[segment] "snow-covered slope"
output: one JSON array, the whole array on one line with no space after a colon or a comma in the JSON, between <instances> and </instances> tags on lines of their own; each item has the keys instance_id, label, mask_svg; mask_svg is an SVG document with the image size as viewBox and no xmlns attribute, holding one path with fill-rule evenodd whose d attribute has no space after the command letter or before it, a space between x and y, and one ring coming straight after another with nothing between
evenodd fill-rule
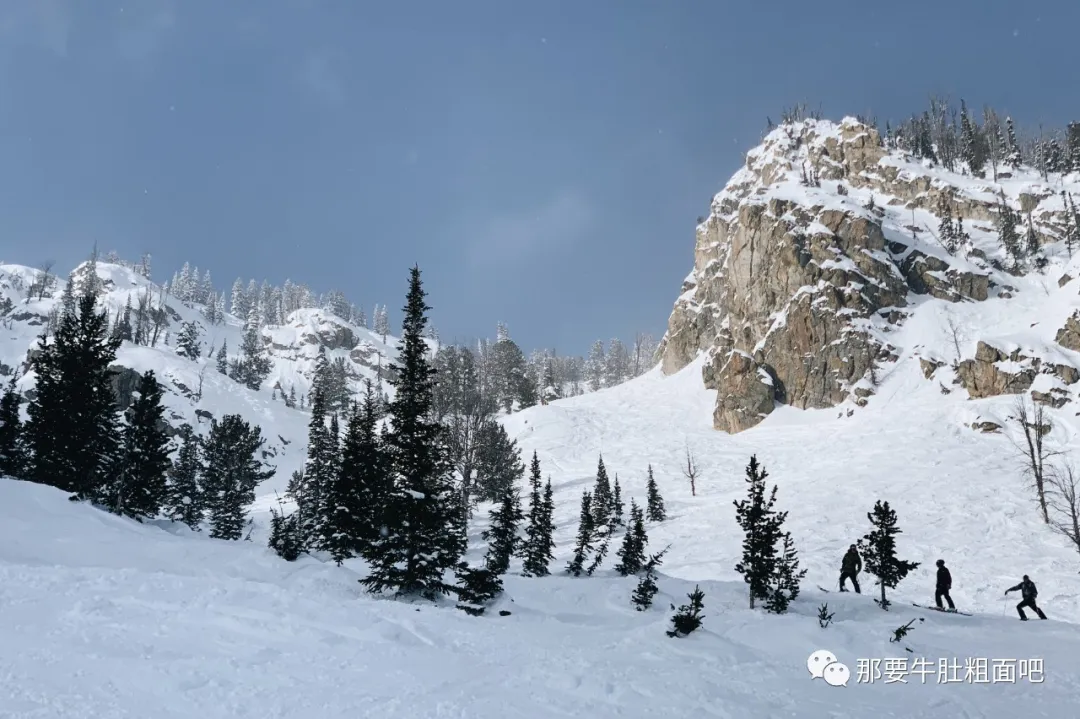
<instances>
[{"instance_id":1,"label":"snow-covered slope","mask_svg":"<svg viewBox=\"0 0 1080 719\"><path fill-rule=\"evenodd\" d=\"M320 309L308 308L292 311L284 325L261 328L261 336L273 368L259 391L253 391L217 372L212 353L226 343L231 357L241 348L244 322L228 313L219 324L207 321L202 305L183 303L126 266L97 262L97 274L104 288L99 301L114 319L129 301L134 308L149 291L151 307L164 306L167 320L154 347L126 342L119 349L116 366L141 373L153 370L166 389L167 418L174 429L187 422L200 432L207 430L211 419L233 412L262 427L270 462L279 469L275 478L262 486L264 492L282 491L292 471L303 465L309 414L285 405L284 394L294 389L298 399L309 391L320 346L325 347L328 360L344 358L352 390L360 393L364 379L376 380L378 368L396 355L396 338L381 336ZM25 361L61 296L62 278L42 300L31 290L42 271L11 264L0 266L0 301L9 300L13 308L0 319L0 373L8 377L14 370L20 374L19 390L31 392L36 378ZM195 362L177 354L177 338L184 321L198 324L203 356ZM74 271L77 283L81 281L83 264Z\"/></svg>"},{"instance_id":2,"label":"snow-covered slope","mask_svg":"<svg viewBox=\"0 0 1080 719\"><path fill-rule=\"evenodd\" d=\"M307 558L288 564L256 543L218 541L130 521L73 503L53 489L0 478L0 715L13 719L133 717L232 719L239 717L398 718L671 717L1068 717L1080 686L1080 628L1061 622L1022 623L997 616L945 616L908 607L882 613L866 597L826 595L836 622L823 631L815 620L816 591L780 618L747 610L742 583L702 581L707 611L704 628L684 640L665 637L669 602L682 602L692 585L663 577L654 609L635 613L627 602L634 580L614 577L527 579L511 576L500 608L512 613L474 618L449 608L370 599L362 594L351 565L339 568ZM876 681L858 683L859 659L925 658L927 674L905 676L911 686L886 686L881 662ZM848 686L834 687L810 678L807 657L820 648L831 652L852 671ZM704 559L724 544L720 516L695 530L695 544ZM987 660L986 687L964 683L966 659ZM1013 672L1042 668L1040 673L994 682L993 659L1012 660ZM889 644L893 628L916 617L925 617L902 644ZM675 526L689 521L689 503L676 500ZM939 683L938 659L958 666L943 676L961 686Z\"/></svg>"}]
</instances>

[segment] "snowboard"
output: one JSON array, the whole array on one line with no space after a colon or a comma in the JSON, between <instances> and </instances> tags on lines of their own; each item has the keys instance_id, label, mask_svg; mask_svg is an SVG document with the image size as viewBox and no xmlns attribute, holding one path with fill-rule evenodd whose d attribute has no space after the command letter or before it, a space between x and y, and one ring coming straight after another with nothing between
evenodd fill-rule
<instances>
[{"instance_id":1,"label":"snowboard","mask_svg":"<svg viewBox=\"0 0 1080 719\"><path fill-rule=\"evenodd\" d=\"M912 603L916 607L936 611L943 613L952 614L957 614L965 616L973 616L972 614L959 611L952 612L948 612L946 609L940 608Z\"/></svg>"}]
</instances>

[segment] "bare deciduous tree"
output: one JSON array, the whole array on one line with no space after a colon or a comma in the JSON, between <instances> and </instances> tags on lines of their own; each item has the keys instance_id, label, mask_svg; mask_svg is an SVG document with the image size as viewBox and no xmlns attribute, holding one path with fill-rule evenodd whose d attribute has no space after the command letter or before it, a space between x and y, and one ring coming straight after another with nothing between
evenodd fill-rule
<instances>
[{"instance_id":1,"label":"bare deciduous tree","mask_svg":"<svg viewBox=\"0 0 1080 719\"><path fill-rule=\"evenodd\" d=\"M686 465L682 469L684 476L688 479L691 488L692 496L696 496L696 480L698 473L698 469L688 445L686 446Z\"/></svg>"},{"instance_id":2,"label":"bare deciduous tree","mask_svg":"<svg viewBox=\"0 0 1080 719\"><path fill-rule=\"evenodd\" d=\"M956 322L954 318L949 318L946 327L947 336L954 350L953 370L956 371L962 358L961 346L966 340L966 335L961 325Z\"/></svg>"},{"instance_id":3,"label":"bare deciduous tree","mask_svg":"<svg viewBox=\"0 0 1080 719\"><path fill-rule=\"evenodd\" d=\"M1014 445L1023 462L1024 472L1031 482L1044 522L1050 524L1047 498L1048 460L1062 453L1054 450L1047 445L1045 438L1052 428L1052 422L1047 413L1044 405L1031 401L1025 393L1017 397L1014 406L1014 420L1022 429L1022 441L1014 441Z\"/></svg>"},{"instance_id":4,"label":"bare deciduous tree","mask_svg":"<svg viewBox=\"0 0 1080 719\"><path fill-rule=\"evenodd\" d=\"M1071 463L1066 462L1063 466L1054 468L1050 478L1051 489L1048 499L1052 515L1049 524L1054 530L1068 539L1080 553L1080 478Z\"/></svg>"}]
</instances>

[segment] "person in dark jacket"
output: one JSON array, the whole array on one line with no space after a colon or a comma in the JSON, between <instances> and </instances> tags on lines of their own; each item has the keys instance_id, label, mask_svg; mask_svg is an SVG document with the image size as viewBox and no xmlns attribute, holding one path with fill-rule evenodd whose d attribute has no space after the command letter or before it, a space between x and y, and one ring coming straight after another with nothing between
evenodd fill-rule
<instances>
[{"instance_id":1,"label":"person in dark jacket","mask_svg":"<svg viewBox=\"0 0 1080 719\"><path fill-rule=\"evenodd\" d=\"M1024 607L1028 607L1036 612L1040 619L1045 620L1047 618L1040 608L1036 605L1035 600L1038 594L1036 586L1030 579L1028 575L1024 575L1021 583L1011 588L1006 590L1005 594L1019 590L1023 599L1016 607L1021 620L1027 621L1027 618L1024 612Z\"/></svg>"},{"instance_id":2,"label":"person in dark jacket","mask_svg":"<svg viewBox=\"0 0 1080 719\"><path fill-rule=\"evenodd\" d=\"M944 598L947 602L949 607L948 611L955 612L955 606L949 594L951 587L951 574L945 566L944 560L940 559L936 561L937 569L936 587L935 596L935 601L938 609L943 609L942 599Z\"/></svg>"},{"instance_id":3,"label":"person in dark jacket","mask_svg":"<svg viewBox=\"0 0 1080 719\"><path fill-rule=\"evenodd\" d=\"M841 592L846 592L845 580L850 579L856 593L861 593L860 587L857 578L857 574L862 570L862 561L855 544L851 544L842 561L841 573L839 583L839 588Z\"/></svg>"}]
</instances>

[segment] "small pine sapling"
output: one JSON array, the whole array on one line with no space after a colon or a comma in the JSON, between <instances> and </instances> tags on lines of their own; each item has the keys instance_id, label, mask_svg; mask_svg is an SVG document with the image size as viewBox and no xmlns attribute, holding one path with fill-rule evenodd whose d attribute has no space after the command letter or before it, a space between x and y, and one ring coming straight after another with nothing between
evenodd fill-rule
<instances>
[{"instance_id":1,"label":"small pine sapling","mask_svg":"<svg viewBox=\"0 0 1080 719\"><path fill-rule=\"evenodd\" d=\"M649 465L648 470L647 493L647 503L646 516L649 522L657 522L666 520L666 511L663 499L660 493L654 477L651 465Z\"/></svg>"},{"instance_id":2,"label":"small pine sapling","mask_svg":"<svg viewBox=\"0 0 1080 719\"><path fill-rule=\"evenodd\" d=\"M688 595L690 602L679 607L672 619L673 629L666 632L669 637L684 637L701 627L703 619L702 611L704 594L699 586L695 586L695 590ZM675 610L674 604L670 607Z\"/></svg>"},{"instance_id":3,"label":"small pine sapling","mask_svg":"<svg viewBox=\"0 0 1080 719\"><path fill-rule=\"evenodd\" d=\"M798 557L790 533L785 533L783 537L781 553L776 563L772 580L774 584L765 603L765 609L772 613L780 614L786 612L790 603L798 598L800 583L807 573L806 569L799 570Z\"/></svg>"},{"instance_id":4,"label":"small pine sapling","mask_svg":"<svg viewBox=\"0 0 1080 719\"><path fill-rule=\"evenodd\" d=\"M457 608L473 616L479 616L483 614L487 603L499 595L503 589L502 581L500 576L486 567L470 567L466 562L462 562L455 568L455 575L459 583L453 588L458 597Z\"/></svg>"},{"instance_id":5,"label":"small pine sapling","mask_svg":"<svg viewBox=\"0 0 1080 719\"><path fill-rule=\"evenodd\" d=\"M643 512L632 499L630 514L631 520L628 528L624 535L623 544L616 553L620 560L614 569L622 576L626 576L640 572L645 562L645 550L648 540L644 525L644 519Z\"/></svg>"},{"instance_id":6,"label":"small pine sapling","mask_svg":"<svg viewBox=\"0 0 1080 719\"><path fill-rule=\"evenodd\" d=\"M653 599L659 590L656 581L656 570L662 563L662 558L671 546L651 556L646 563L642 574L632 596L632 603L638 611L644 611L651 607Z\"/></svg>"},{"instance_id":7,"label":"small pine sapling","mask_svg":"<svg viewBox=\"0 0 1080 719\"><path fill-rule=\"evenodd\" d=\"M911 627L915 620L914 618L907 623L893 630L893 637L889 639L890 643L898 643L907 637L910 631ZM923 621L923 619L919 617L919 621Z\"/></svg>"},{"instance_id":8,"label":"small pine sapling","mask_svg":"<svg viewBox=\"0 0 1080 719\"><path fill-rule=\"evenodd\" d=\"M819 608L817 618L818 618L819 626L824 629L827 628L833 619L834 614L828 611L828 607L827 603L823 603Z\"/></svg>"},{"instance_id":9,"label":"small pine sapling","mask_svg":"<svg viewBox=\"0 0 1080 719\"><path fill-rule=\"evenodd\" d=\"M886 588L895 588L902 579L919 566L919 563L898 559L896 555L896 536L902 532L896 525L896 512L890 508L889 503L877 500L873 512L867 515L875 529L861 539L859 543L867 572L875 576L881 588L881 599L875 601L886 611L890 604L886 598Z\"/></svg>"}]
</instances>

